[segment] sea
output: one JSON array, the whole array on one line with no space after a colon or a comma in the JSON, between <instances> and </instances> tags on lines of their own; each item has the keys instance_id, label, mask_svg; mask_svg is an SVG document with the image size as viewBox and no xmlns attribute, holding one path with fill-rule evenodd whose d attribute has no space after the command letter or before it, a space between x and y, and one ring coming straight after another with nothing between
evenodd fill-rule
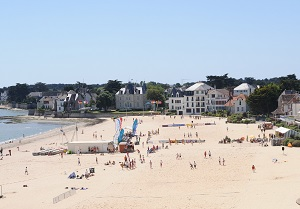
<instances>
[{"instance_id":1,"label":"sea","mask_svg":"<svg viewBox=\"0 0 300 209\"><path fill-rule=\"evenodd\" d=\"M16 110L0 109L0 144L3 143L13 140L19 140L23 138L23 137L35 135L40 134L47 131L65 126L67 124L60 124L51 122L47 123L43 122L44 123L33 122L29 121L25 122L16 122L9 118L9 119L5 118L5 116L13 117L17 116L28 115L28 111L24 110Z\"/></svg>"}]
</instances>

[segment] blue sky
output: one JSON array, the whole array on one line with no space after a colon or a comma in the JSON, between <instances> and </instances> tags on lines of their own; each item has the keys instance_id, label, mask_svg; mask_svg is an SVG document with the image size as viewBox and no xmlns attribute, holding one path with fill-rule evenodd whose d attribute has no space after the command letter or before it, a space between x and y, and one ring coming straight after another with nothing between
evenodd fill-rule
<instances>
[{"instance_id":1,"label":"blue sky","mask_svg":"<svg viewBox=\"0 0 300 209\"><path fill-rule=\"evenodd\" d=\"M205 80L207 75L222 75L226 73L235 78L253 77L259 79L283 76L294 73L300 79L300 50L300 1L296 0L234 1L226 0L204 1L178 1L174 0L166 1L159 0L143 1L126 0L114 1L78 1L74 0L70 1L29 1L0 0L0 70L1 74L0 87L9 86L19 83L33 84L37 82L52 83L74 83L78 81L90 84L102 84L111 79L124 82L133 81L139 82L143 80L147 82L152 81L171 84Z\"/></svg>"}]
</instances>

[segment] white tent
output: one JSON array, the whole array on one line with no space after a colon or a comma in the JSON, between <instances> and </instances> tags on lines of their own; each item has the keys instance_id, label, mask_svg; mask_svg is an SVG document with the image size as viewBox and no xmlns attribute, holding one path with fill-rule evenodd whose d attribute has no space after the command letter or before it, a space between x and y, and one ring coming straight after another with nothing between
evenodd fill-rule
<instances>
[{"instance_id":1,"label":"white tent","mask_svg":"<svg viewBox=\"0 0 300 209\"><path fill-rule=\"evenodd\" d=\"M91 149L96 151L93 152L102 153L107 153L108 151L108 147L111 142L112 141L72 141L74 142L70 142L66 145L68 146L68 150L72 151L74 153L78 153L76 152L80 151L83 153L91 153Z\"/></svg>"},{"instance_id":2,"label":"white tent","mask_svg":"<svg viewBox=\"0 0 300 209\"><path fill-rule=\"evenodd\" d=\"M287 132L291 130L283 127L280 127L275 130L275 131L283 134L287 133Z\"/></svg>"}]
</instances>

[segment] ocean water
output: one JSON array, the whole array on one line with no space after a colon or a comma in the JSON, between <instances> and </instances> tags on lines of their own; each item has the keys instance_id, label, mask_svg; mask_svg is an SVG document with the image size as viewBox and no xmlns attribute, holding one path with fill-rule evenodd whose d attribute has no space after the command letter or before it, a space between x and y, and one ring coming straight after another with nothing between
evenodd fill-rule
<instances>
[{"instance_id":1,"label":"ocean water","mask_svg":"<svg viewBox=\"0 0 300 209\"><path fill-rule=\"evenodd\" d=\"M22 139L24 134L24 137L38 134L57 128L59 128L66 125L67 124L46 123L42 122L44 123L30 122L14 123L11 121L13 120L0 118L0 144L6 141ZM0 109L0 117L6 116L10 116L27 115L28 113L27 111L21 110L12 110Z\"/></svg>"}]
</instances>

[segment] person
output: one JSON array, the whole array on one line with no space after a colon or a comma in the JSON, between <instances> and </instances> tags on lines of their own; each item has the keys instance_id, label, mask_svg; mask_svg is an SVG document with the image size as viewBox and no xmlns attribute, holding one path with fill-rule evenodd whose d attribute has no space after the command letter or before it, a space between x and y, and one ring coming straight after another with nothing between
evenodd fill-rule
<instances>
[{"instance_id":1,"label":"person","mask_svg":"<svg viewBox=\"0 0 300 209\"><path fill-rule=\"evenodd\" d=\"M221 165L221 159L219 155L219 165Z\"/></svg>"},{"instance_id":2,"label":"person","mask_svg":"<svg viewBox=\"0 0 300 209\"><path fill-rule=\"evenodd\" d=\"M205 150L204 155L205 159L207 154Z\"/></svg>"},{"instance_id":3,"label":"person","mask_svg":"<svg viewBox=\"0 0 300 209\"><path fill-rule=\"evenodd\" d=\"M190 168L193 169L194 169L193 165L194 164L190 163Z\"/></svg>"},{"instance_id":4,"label":"person","mask_svg":"<svg viewBox=\"0 0 300 209\"><path fill-rule=\"evenodd\" d=\"M255 167L256 166L252 165L252 170L254 174L256 169Z\"/></svg>"},{"instance_id":5,"label":"person","mask_svg":"<svg viewBox=\"0 0 300 209\"><path fill-rule=\"evenodd\" d=\"M98 165L98 158L96 156L96 162Z\"/></svg>"},{"instance_id":6,"label":"person","mask_svg":"<svg viewBox=\"0 0 300 209\"><path fill-rule=\"evenodd\" d=\"M196 165L197 167L195 160L194 162L194 167L196 170Z\"/></svg>"},{"instance_id":7,"label":"person","mask_svg":"<svg viewBox=\"0 0 300 209\"><path fill-rule=\"evenodd\" d=\"M225 164L225 159L223 157L223 167Z\"/></svg>"},{"instance_id":8,"label":"person","mask_svg":"<svg viewBox=\"0 0 300 209\"><path fill-rule=\"evenodd\" d=\"M211 158L211 152L209 150L208 156L209 154L209 158Z\"/></svg>"},{"instance_id":9,"label":"person","mask_svg":"<svg viewBox=\"0 0 300 209\"><path fill-rule=\"evenodd\" d=\"M160 166L162 169L163 162L164 161L160 160Z\"/></svg>"},{"instance_id":10,"label":"person","mask_svg":"<svg viewBox=\"0 0 300 209\"><path fill-rule=\"evenodd\" d=\"M80 158L78 158L78 165L81 165Z\"/></svg>"},{"instance_id":11,"label":"person","mask_svg":"<svg viewBox=\"0 0 300 209\"><path fill-rule=\"evenodd\" d=\"M28 175L28 170L26 166L25 171L25 175Z\"/></svg>"},{"instance_id":12,"label":"person","mask_svg":"<svg viewBox=\"0 0 300 209\"><path fill-rule=\"evenodd\" d=\"M152 161L150 159L150 167L152 170Z\"/></svg>"}]
</instances>

